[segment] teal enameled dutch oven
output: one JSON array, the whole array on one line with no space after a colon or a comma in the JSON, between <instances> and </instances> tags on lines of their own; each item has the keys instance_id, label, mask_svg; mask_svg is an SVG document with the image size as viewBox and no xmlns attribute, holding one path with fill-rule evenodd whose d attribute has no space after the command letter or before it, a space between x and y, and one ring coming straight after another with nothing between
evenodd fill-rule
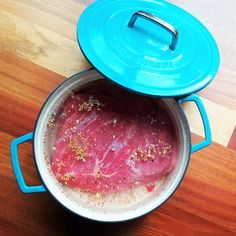
<instances>
[{"instance_id":1,"label":"teal enameled dutch oven","mask_svg":"<svg viewBox=\"0 0 236 236\"><path fill-rule=\"evenodd\" d=\"M219 67L219 54L216 43L210 33L200 22L187 12L167 2L159 0L98 0L89 6L81 16L77 28L78 41L84 55L95 68L75 75L65 81L47 99L40 112L33 132L13 140L11 144L11 156L14 173L21 190L25 193L31 193L49 191L59 203L71 211L81 216L94 220L106 222L115 222L133 219L145 215L158 207L170 198L181 182L187 169L191 153L205 147L211 143L211 132L208 118L204 107L198 96L191 94L207 86L214 77ZM45 135L48 131L47 125L52 113L60 109L59 105L73 91L89 83L101 79L108 79L128 90L138 93L152 96L156 99L161 99L172 116L178 135L179 154L177 163L173 171L157 189L147 196L125 207L112 208L92 207L80 199L76 201L63 194L63 188L53 176L47 163L51 159L45 161L45 152L50 154L53 141L49 139L44 142ZM39 186L30 186L26 185L20 168L18 156L18 145L32 139L33 143L34 156L37 168L43 184ZM182 102L193 101L197 106L203 122L205 134L204 140L197 144L191 145L191 134L187 120L181 106Z\"/></svg>"}]
</instances>

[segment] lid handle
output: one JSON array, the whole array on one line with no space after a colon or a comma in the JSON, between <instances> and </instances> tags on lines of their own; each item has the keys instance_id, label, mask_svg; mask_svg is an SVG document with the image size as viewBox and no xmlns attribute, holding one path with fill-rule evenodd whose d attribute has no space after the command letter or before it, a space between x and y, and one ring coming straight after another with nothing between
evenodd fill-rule
<instances>
[{"instance_id":1,"label":"lid handle","mask_svg":"<svg viewBox=\"0 0 236 236\"><path fill-rule=\"evenodd\" d=\"M178 39L178 32L175 28L175 27L161 19L156 17L153 15L149 13L142 11L136 11L132 16L128 24L128 27L132 27L131 28L135 25L134 24L138 17L141 17L158 24L163 28L169 32L171 33L172 37L172 41L170 47L171 50L173 50L177 47L176 46Z\"/></svg>"}]
</instances>

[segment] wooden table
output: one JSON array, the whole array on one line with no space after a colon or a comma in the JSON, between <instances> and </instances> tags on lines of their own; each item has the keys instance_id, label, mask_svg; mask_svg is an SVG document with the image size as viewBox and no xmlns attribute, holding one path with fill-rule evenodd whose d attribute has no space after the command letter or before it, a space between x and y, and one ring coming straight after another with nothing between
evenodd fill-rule
<instances>
[{"instance_id":1,"label":"wooden table","mask_svg":"<svg viewBox=\"0 0 236 236\"><path fill-rule=\"evenodd\" d=\"M28 0L0 0L0 7L0 235L125 235L236 235L236 84L236 23L235 12L236 8L234 0L197 0L193 1L173 0L170 1L184 8L200 19L209 29L217 40L221 54L221 64L219 72L213 82L206 88L199 93L208 111L211 123L214 143L210 146L192 155L189 168L183 181L173 197L157 210L142 218L130 222L115 224L103 224L85 220L70 213L59 205L48 193L25 195L20 191L15 179L10 162L9 145L11 140L32 130L39 110L45 100L52 90L68 77L77 72L91 67L80 52L76 39L76 25L79 15L92 0L65 0L61 1L51 0L34 1ZM28 184L40 184L33 160L32 151L30 142L20 146L20 160L23 173ZM192 128L194 142L200 140L203 135L199 116L194 105L188 103L185 107Z\"/></svg>"}]
</instances>

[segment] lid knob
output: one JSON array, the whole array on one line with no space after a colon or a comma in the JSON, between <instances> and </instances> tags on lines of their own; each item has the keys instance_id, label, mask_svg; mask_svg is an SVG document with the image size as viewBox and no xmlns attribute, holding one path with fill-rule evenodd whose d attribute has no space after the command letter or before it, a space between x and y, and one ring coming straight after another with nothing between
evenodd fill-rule
<instances>
[{"instance_id":1,"label":"lid knob","mask_svg":"<svg viewBox=\"0 0 236 236\"><path fill-rule=\"evenodd\" d=\"M143 11L136 11L132 16L128 24L128 27L132 27L131 28L135 25L134 24L138 17L141 17L158 24L163 28L169 32L171 33L172 37L172 41L170 47L171 50L173 50L177 47L176 46L178 39L178 31L170 24L159 18L158 18L151 14L147 12Z\"/></svg>"}]
</instances>

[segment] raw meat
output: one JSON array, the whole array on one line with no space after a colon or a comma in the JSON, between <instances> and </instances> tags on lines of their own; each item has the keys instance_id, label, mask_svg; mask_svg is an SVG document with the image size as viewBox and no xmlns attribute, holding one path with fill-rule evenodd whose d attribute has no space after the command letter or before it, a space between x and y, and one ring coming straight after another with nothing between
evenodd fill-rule
<instances>
[{"instance_id":1,"label":"raw meat","mask_svg":"<svg viewBox=\"0 0 236 236\"><path fill-rule=\"evenodd\" d=\"M128 92L116 86L105 81L100 81L87 88L74 93L64 102L64 109L61 113L57 123L56 139L51 162L53 171L58 181L73 188L78 187L83 191L94 193L102 193L115 192L132 188L138 185L152 185L155 181L171 172L176 163L177 153L177 136L171 120L168 113L163 107L160 101Z\"/></svg>"}]
</instances>

